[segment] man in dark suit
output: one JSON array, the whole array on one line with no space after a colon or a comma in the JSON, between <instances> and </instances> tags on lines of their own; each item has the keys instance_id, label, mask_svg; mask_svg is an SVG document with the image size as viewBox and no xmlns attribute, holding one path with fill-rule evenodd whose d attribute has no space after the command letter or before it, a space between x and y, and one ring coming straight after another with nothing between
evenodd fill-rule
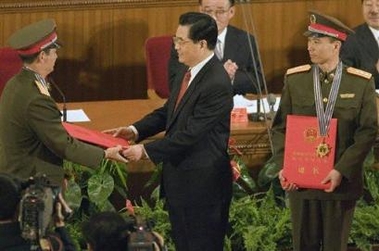
<instances>
[{"instance_id":1,"label":"man in dark suit","mask_svg":"<svg viewBox=\"0 0 379 251\"><path fill-rule=\"evenodd\" d=\"M122 153L130 160L134 161L144 158L149 158L156 164L162 163L161 195L165 196L173 232L173 237L177 251L223 250L224 237L228 220L228 214L232 191L232 176L227 148L230 131L230 115L233 104L233 93L229 78L222 65L213 52L217 39L217 26L215 20L206 14L189 12L181 15L174 40L179 59L183 66L179 71L173 83L172 90L168 99L164 106L154 111L131 126L113 129L108 131L116 136L139 141L163 131L167 131L164 138L144 144L132 145ZM187 88L182 96L184 88Z\"/></svg>"},{"instance_id":2,"label":"man in dark suit","mask_svg":"<svg viewBox=\"0 0 379 251\"><path fill-rule=\"evenodd\" d=\"M312 65L305 65L289 69L286 74L284 87L279 108L272 125L274 152L273 159L278 167L282 167L284 158L287 114L315 117L319 125L316 136L312 141L321 142L312 152L300 152L298 156L309 156L309 165L305 172L310 171L313 165L324 162L316 150L324 149L326 154L330 151L329 146L322 143L323 138L329 137L328 127L332 118L337 118L337 128L334 167L323 179L322 184L331 184L326 190L302 188L287 180L282 171L279 172L279 179L284 190L288 191L293 231L293 251L343 251L347 249L347 243L356 202L362 194L363 188L362 170L364 161L375 141L378 128L377 121L376 95L372 75L359 69L344 66L340 60L339 53L342 44L351 30L339 21L333 18L317 12L311 12L311 22L305 35L308 36L308 50ZM307 141L305 132L303 141ZM287 166L294 169L299 167L293 166Z\"/></svg>"},{"instance_id":3,"label":"man in dark suit","mask_svg":"<svg viewBox=\"0 0 379 251\"><path fill-rule=\"evenodd\" d=\"M0 98L0 171L13 174L20 178L26 179L37 174L44 174L56 185L62 185L64 171L62 167L64 159L90 167L97 168L104 158L116 159L120 161L127 162L119 153L122 147L115 147L104 150L98 147L81 142L68 135L61 122L61 114L55 101L50 95L49 84L46 78L53 71L57 55L57 50L60 46L57 40L56 25L54 19L45 19L29 25L15 32L9 39L10 46L17 50L23 62L23 67L20 72L8 81Z\"/></svg>"},{"instance_id":4,"label":"man in dark suit","mask_svg":"<svg viewBox=\"0 0 379 251\"><path fill-rule=\"evenodd\" d=\"M259 64L258 55L256 45L255 38L247 32L230 25L229 24L230 20L235 16L235 0L199 0L199 11L209 15L215 19L218 27L218 43L216 43L215 51L217 56L218 56L229 76L233 87L234 94L259 93L259 87L263 92L263 83L261 67ZM177 73L177 69L180 68L180 62L178 62L178 56L175 50L173 48L172 51L169 63L169 76L170 82L169 86L171 87L171 82Z\"/></svg>"},{"instance_id":5,"label":"man in dark suit","mask_svg":"<svg viewBox=\"0 0 379 251\"><path fill-rule=\"evenodd\" d=\"M365 22L354 29L356 33L349 36L341 49L341 57L343 62L347 65L370 72L374 77L376 89L379 89L379 14L379 0L362 0L362 11Z\"/></svg>"}]
</instances>

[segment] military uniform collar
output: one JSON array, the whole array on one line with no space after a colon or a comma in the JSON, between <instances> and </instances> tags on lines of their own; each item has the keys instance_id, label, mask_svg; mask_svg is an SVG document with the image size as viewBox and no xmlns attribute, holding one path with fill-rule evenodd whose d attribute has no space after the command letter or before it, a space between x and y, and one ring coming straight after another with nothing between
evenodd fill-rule
<instances>
[{"instance_id":1,"label":"military uniform collar","mask_svg":"<svg viewBox=\"0 0 379 251\"><path fill-rule=\"evenodd\" d=\"M51 89L50 83L46 81L46 79L44 78L38 73L29 67L25 65L24 64L23 69L24 69L30 72L34 73L36 80L42 84L49 92Z\"/></svg>"},{"instance_id":2,"label":"military uniform collar","mask_svg":"<svg viewBox=\"0 0 379 251\"><path fill-rule=\"evenodd\" d=\"M319 68L320 72L319 70L320 80L321 84L325 83L326 84L332 83L335 75L336 68L329 72L325 72L320 69L322 68Z\"/></svg>"}]
</instances>

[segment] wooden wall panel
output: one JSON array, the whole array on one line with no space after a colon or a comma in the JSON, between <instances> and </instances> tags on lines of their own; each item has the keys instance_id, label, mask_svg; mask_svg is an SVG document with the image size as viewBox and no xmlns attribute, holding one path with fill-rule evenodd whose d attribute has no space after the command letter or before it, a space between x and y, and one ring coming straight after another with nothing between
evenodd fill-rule
<instances>
[{"instance_id":1,"label":"wooden wall panel","mask_svg":"<svg viewBox=\"0 0 379 251\"><path fill-rule=\"evenodd\" d=\"M144 43L147 37L166 34L174 34L176 29L179 15L187 11L198 11L197 0L115 0L29 1L25 0L11 1L0 0L0 46L6 46L6 39L17 29L29 23L45 18L53 18L57 21L59 39L63 42L64 46L60 51L54 74L55 79L67 96L67 100L74 101L116 99L133 99L146 97L146 73L144 51ZM354 26L362 22L360 0L248 0L237 5L237 12L232 23L255 34L259 43L259 47L269 91L277 93L281 92L283 75L287 68L308 62L308 55L306 49L306 39L302 35L308 23L307 10L313 8L335 16L346 22L349 26Z\"/></svg>"}]
</instances>

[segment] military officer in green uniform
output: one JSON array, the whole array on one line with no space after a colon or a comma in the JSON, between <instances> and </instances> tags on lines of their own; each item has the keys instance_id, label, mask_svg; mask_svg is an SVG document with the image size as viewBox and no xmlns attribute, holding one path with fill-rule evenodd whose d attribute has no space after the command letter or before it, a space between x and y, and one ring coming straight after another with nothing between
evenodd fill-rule
<instances>
[{"instance_id":1,"label":"military officer in green uniform","mask_svg":"<svg viewBox=\"0 0 379 251\"><path fill-rule=\"evenodd\" d=\"M344 66L341 62L339 55L341 45L351 30L335 18L327 16L315 11L310 11L311 21L305 34L308 38L308 51L312 65L305 65L289 69L286 74L284 87L279 108L272 125L274 152L272 160L282 168L285 147L286 119L288 114L317 117L319 124L319 129L326 128L332 117L337 119L336 149L334 167L323 180L322 183L329 183L330 187L324 190L302 188L293 183L287 182L281 169L278 176L283 189L288 192L293 230L293 251L347 251L347 243L355 206L357 199L361 196L363 187L362 174L363 161L373 145L377 132L377 115L376 96L372 74L353 68ZM321 120L321 114L325 119Z\"/></svg>"},{"instance_id":2,"label":"military officer in green uniform","mask_svg":"<svg viewBox=\"0 0 379 251\"><path fill-rule=\"evenodd\" d=\"M68 135L61 123L61 114L55 102L50 95L46 77L53 71L57 55L57 50L60 46L57 40L56 26L53 19L46 19L27 26L15 32L9 39L10 46L17 50L23 62L23 69L7 83L0 98L0 172L11 173L25 179L37 174L45 174L53 183L60 185L63 179L63 159L94 168L98 167L104 158L117 160L123 162L127 161L119 153L121 146L110 148L104 150L98 147L81 142Z\"/></svg>"}]
</instances>

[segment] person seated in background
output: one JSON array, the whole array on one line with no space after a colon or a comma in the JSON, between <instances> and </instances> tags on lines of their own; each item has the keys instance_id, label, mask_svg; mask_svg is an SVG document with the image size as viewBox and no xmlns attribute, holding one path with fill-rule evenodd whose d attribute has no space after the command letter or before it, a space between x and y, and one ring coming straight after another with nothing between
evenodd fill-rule
<instances>
[{"instance_id":1,"label":"person seated in background","mask_svg":"<svg viewBox=\"0 0 379 251\"><path fill-rule=\"evenodd\" d=\"M354 28L355 34L350 34L342 46L340 55L343 62L347 65L369 72L373 75L375 82L375 88L379 90L379 0L362 0L362 11L365 22Z\"/></svg>"},{"instance_id":2,"label":"person seated in background","mask_svg":"<svg viewBox=\"0 0 379 251\"><path fill-rule=\"evenodd\" d=\"M229 24L235 13L235 0L199 0L199 11L209 15L216 20L218 28L218 40L214 51L216 55L223 64L231 80L234 94L259 93L263 91L263 80L261 67L259 63L256 43L254 37L246 31L237 28ZM172 45L171 56L169 62L169 86L171 91L171 86L180 68L185 66L178 61L178 54Z\"/></svg>"},{"instance_id":3,"label":"person seated in background","mask_svg":"<svg viewBox=\"0 0 379 251\"><path fill-rule=\"evenodd\" d=\"M49 232L35 243L26 238L23 237L23 230L20 223L19 216L19 208L23 206L20 204L24 189L22 181L9 174L0 173L0 250L13 251L30 251L32 247L36 250L47 250L52 251L56 250L65 251L75 251L75 248L65 228L65 224L61 209L60 203L55 203L55 214L50 216L53 221L54 225L54 232ZM34 246L37 242L38 247Z\"/></svg>"}]
</instances>

